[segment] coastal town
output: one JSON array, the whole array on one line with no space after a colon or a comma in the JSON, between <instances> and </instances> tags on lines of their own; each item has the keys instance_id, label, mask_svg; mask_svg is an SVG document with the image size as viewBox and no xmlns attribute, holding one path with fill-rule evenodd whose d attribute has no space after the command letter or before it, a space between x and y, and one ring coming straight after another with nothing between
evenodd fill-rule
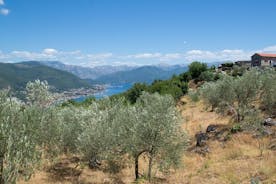
<instances>
[{"instance_id":1,"label":"coastal town","mask_svg":"<svg viewBox=\"0 0 276 184\"><path fill-rule=\"evenodd\" d=\"M66 101L72 99L76 99L82 97L87 97L95 95L95 94L100 92L106 89L106 85L94 85L93 88L83 88L73 89L66 91L64 91L60 93L55 93L53 101L57 102L61 102Z\"/></svg>"}]
</instances>

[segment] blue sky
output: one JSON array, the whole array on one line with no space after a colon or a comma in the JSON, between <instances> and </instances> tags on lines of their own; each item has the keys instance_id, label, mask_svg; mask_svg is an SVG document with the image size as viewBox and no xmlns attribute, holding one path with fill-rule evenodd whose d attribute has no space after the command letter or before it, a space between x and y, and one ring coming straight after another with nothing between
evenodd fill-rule
<instances>
[{"instance_id":1,"label":"blue sky","mask_svg":"<svg viewBox=\"0 0 276 184\"><path fill-rule=\"evenodd\" d=\"M122 64L137 65L165 63L170 64L182 64L197 60L205 62L243 59L247 59L255 52L269 52L276 53L276 0L271 0L0 0L0 62L13 62L25 60L58 60L70 64L75 64L87 66L91 66L107 64L118 65Z\"/></svg>"}]
</instances>

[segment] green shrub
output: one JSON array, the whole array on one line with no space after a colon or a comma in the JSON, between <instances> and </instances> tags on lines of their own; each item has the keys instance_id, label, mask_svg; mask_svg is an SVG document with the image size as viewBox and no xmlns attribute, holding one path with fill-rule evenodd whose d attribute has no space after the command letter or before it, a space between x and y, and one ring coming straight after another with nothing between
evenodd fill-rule
<instances>
[{"instance_id":1,"label":"green shrub","mask_svg":"<svg viewBox=\"0 0 276 184\"><path fill-rule=\"evenodd\" d=\"M230 129L231 133L236 133L242 131L242 128L240 124L234 124L231 129L231 131Z\"/></svg>"},{"instance_id":2,"label":"green shrub","mask_svg":"<svg viewBox=\"0 0 276 184\"><path fill-rule=\"evenodd\" d=\"M192 62L189 66L189 71L191 75L192 78L195 79L199 77L201 73L207 71L208 67L207 68L207 64L198 62L199 61L194 61L196 62Z\"/></svg>"},{"instance_id":3,"label":"green shrub","mask_svg":"<svg viewBox=\"0 0 276 184\"><path fill-rule=\"evenodd\" d=\"M213 72L209 71L205 71L201 73L198 79L200 81L204 81L208 82L216 80L215 79L215 74Z\"/></svg>"}]
</instances>

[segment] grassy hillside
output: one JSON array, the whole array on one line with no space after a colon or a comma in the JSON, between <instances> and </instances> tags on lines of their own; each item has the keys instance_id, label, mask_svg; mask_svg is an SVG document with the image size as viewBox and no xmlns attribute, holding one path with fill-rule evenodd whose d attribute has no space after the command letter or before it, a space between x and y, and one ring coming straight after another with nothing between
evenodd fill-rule
<instances>
[{"instance_id":1,"label":"grassy hillside","mask_svg":"<svg viewBox=\"0 0 276 184\"><path fill-rule=\"evenodd\" d=\"M167 175L160 173L154 168L155 177L153 178L151 183L174 184L196 184L200 183L213 184L246 183L250 183L252 178L258 178L263 183L271 184L276 182L276 155L274 151L267 148L271 138L265 137L259 140L246 132L240 132L231 135L229 141L222 141L215 139L209 139L207 143L209 147L209 152L205 155L200 154L193 151L196 141L194 135L200 131L204 132L209 124L214 124L224 126L231 126L231 116L222 116L214 112L206 111L206 107L202 101L196 102L192 102L187 96L182 98L179 107L183 117L182 128L187 131L191 139L189 149L183 154L182 165L179 169L173 170ZM63 155L55 164L50 164L46 160L44 167L28 182L21 181L20 184L31 184L40 183L44 184L57 183L64 183L68 184L75 183L82 183L86 184L91 183L99 184L104 183L120 183L124 184L132 183L134 176L133 172L134 168L125 167L120 173L115 174L111 174L102 169L96 169L92 170L87 167L78 166L77 162L77 157ZM142 175L147 172L147 160L143 158L140 160L141 166L140 171ZM138 183L143 184L148 184L151 182L141 179ZM262 156L259 155L263 151Z\"/></svg>"},{"instance_id":2,"label":"grassy hillside","mask_svg":"<svg viewBox=\"0 0 276 184\"><path fill-rule=\"evenodd\" d=\"M43 80L47 80L50 85L55 87L58 90L66 90L74 88L87 87L92 87L87 82L79 78L68 72L63 71L59 70L46 66L42 65L37 62L24 62L20 63L0 63L0 88L6 88L9 86L15 90L19 90L23 89L28 81L32 81L38 79Z\"/></svg>"}]
</instances>

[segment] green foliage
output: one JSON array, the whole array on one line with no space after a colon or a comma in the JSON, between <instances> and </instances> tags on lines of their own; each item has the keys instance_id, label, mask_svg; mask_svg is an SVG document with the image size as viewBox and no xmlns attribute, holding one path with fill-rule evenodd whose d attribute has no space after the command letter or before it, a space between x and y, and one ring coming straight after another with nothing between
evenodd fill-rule
<instances>
[{"instance_id":1,"label":"green foliage","mask_svg":"<svg viewBox=\"0 0 276 184\"><path fill-rule=\"evenodd\" d=\"M275 114L276 95L276 90L275 85L276 75L275 71L271 69L261 70L251 69L253 70L245 72L242 76L232 77L227 75L215 82L206 83L201 87L200 92L201 95L207 104L211 105L212 109L216 109L222 112L233 113L234 116L237 122L241 123L239 127L233 127L233 131L236 131L236 128L247 130L262 131L261 121L262 122L260 110L264 110L267 114L271 115ZM255 102L261 102L261 108L256 104L259 104Z\"/></svg>"},{"instance_id":2,"label":"green foliage","mask_svg":"<svg viewBox=\"0 0 276 184\"><path fill-rule=\"evenodd\" d=\"M200 101L199 100L199 95L200 95L198 91L194 91L190 90L188 94L189 98L194 102Z\"/></svg>"},{"instance_id":3,"label":"green foliage","mask_svg":"<svg viewBox=\"0 0 276 184\"><path fill-rule=\"evenodd\" d=\"M133 84L135 85L122 95L132 104L135 103L142 93L144 91L151 93L156 93L156 92L162 95L170 94L175 100L177 100L182 96L187 93L188 89L188 85L187 82L183 81L181 76L173 76L171 79L167 80L156 80L150 85L143 84L139 83Z\"/></svg>"},{"instance_id":4,"label":"green foliage","mask_svg":"<svg viewBox=\"0 0 276 184\"><path fill-rule=\"evenodd\" d=\"M233 68L232 73L231 71L231 75L235 77L240 76L244 75L242 74L245 73L246 69L245 67L241 67L241 66L234 65Z\"/></svg>"},{"instance_id":5,"label":"green foliage","mask_svg":"<svg viewBox=\"0 0 276 184\"><path fill-rule=\"evenodd\" d=\"M263 71L260 79L261 81L261 91L260 98L262 106L263 109L266 110L267 113L271 115L276 115L276 77L275 70L271 69L265 69L267 70Z\"/></svg>"},{"instance_id":6,"label":"green foliage","mask_svg":"<svg viewBox=\"0 0 276 184\"><path fill-rule=\"evenodd\" d=\"M264 133L264 129L262 125L263 121L263 119L261 117L260 111L255 109L252 109L248 110L246 115L244 119L241 124L241 128L242 130L253 131L257 131L262 134Z\"/></svg>"},{"instance_id":7,"label":"green foliage","mask_svg":"<svg viewBox=\"0 0 276 184\"><path fill-rule=\"evenodd\" d=\"M136 105L137 113L136 117L138 120L135 124L135 132L132 139L134 144L130 148L132 155L137 156L137 154L144 150L145 150L154 161L159 164L160 168L167 170L171 165L178 166L180 162L181 156L184 150L186 144L187 138L184 132L182 131L180 121L180 115L177 109L175 107L174 99L167 95L163 96L156 94L151 95L145 92L139 99ZM174 150L173 152L170 150Z\"/></svg>"},{"instance_id":8,"label":"green foliage","mask_svg":"<svg viewBox=\"0 0 276 184\"><path fill-rule=\"evenodd\" d=\"M140 83L135 83L132 88L128 90L125 94L126 98L130 103L134 104L139 97L142 93L143 91L147 91L147 87L148 88L146 84Z\"/></svg>"},{"instance_id":9,"label":"green foliage","mask_svg":"<svg viewBox=\"0 0 276 184\"><path fill-rule=\"evenodd\" d=\"M189 66L189 71L191 75L192 78L194 79L198 78L201 74L203 72L207 71L208 68L207 65L208 64L202 63L195 61L196 62L192 62Z\"/></svg>"},{"instance_id":10,"label":"green foliage","mask_svg":"<svg viewBox=\"0 0 276 184\"><path fill-rule=\"evenodd\" d=\"M72 99L66 101L61 104L62 107L75 106L80 106L87 107L91 105L95 100L96 102L96 98L92 96L93 97L89 97L84 100L85 101L79 102L78 102Z\"/></svg>"},{"instance_id":11,"label":"green foliage","mask_svg":"<svg viewBox=\"0 0 276 184\"><path fill-rule=\"evenodd\" d=\"M223 62L222 67L233 67L234 65L234 63L230 62L226 63L224 63Z\"/></svg>"},{"instance_id":12,"label":"green foliage","mask_svg":"<svg viewBox=\"0 0 276 184\"><path fill-rule=\"evenodd\" d=\"M177 100L182 96L188 92L188 82L193 79L195 79L198 81L212 81L216 80L220 77L219 76L214 74L211 68L208 72L207 70L208 70L207 64L198 62L194 62L189 65L189 71L183 73L179 75L175 75L170 78L171 79L165 80L155 80L151 85L147 85L143 83L137 83L131 88L126 92L121 95L125 97L131 104L134 104L140 96L141 95L143 91L150 93L156 93L156 92L162 95L166 95L166 94L170 95L176 100Z\"/></svg>"},{"instance_id":13,"label":"green foliage","mask_svg":"<svg viewBox=\"0 0 276 184\"><path fill-rule=\"evenodd\" d=\"M31 175L42 154L46 156L61 152L68 152L82 154L84 159L90 162L92 160L104 160L109 165L108 170L113 173L117 172L127 164L126 160L137 160L142 153L150 158L149 169L154 164L158 165L161 171L168 170L171 166L175 166L179 165L182 154L186 144L187 138L180 125L180 115L175 106L175 102L172 96L164 94L171 89L161 88L160 92L163 96L156 93L152 94L146 93L141 90L145 88L150 89L146 86L137 84L133 91L133 95L136 99L136 104L129 104L125 99L121 97L103 99L96 101L93 97L81 105L75 105L74 102L61 106L51 106L52 95L49 91L48 83L37 80L26 85L26 104L8 96L8 91L0 91L0 165L1 183L16 183L18 177L22 175L28 179ZM186 89L182 84L177 76L171 79L172 87L177 86L181 90ZM154 85L167 84L162 81L156 81ZM150 179L151 168L148 175Z\"/></svg>"},{"instance_id":14,"label":"green foliage","mask_svg":"<svg viewBox=\"0 0 276 184\"><path fill-rule=\"evenodd\" d=\"M33 117L28 115L32 109L25 108L18 102L8 98L7 93L2 91L1 93L0 116L0 166L1 178L0 176L1 183L15 183L20 173L26 177L26 180L30 176L33 170L33 164L37 162L39 155L36 149L36 141L39 135L33 132L37 125L33 123Z\"/></svg>"},{"instance_id":15,"label":"green foliage","mask_svg":"<svg viewBox=\"0 0 276 184\"><path fill-rule=\"evenodd\" d=\"M8 98L8 91L1 91L0 94L0 168L1 178L0 176L1 183L16 183L17 178L22 174L27 179L30 177L36 164L40 159L42 149L46 151L47 155L56 151L58 148L60 132L59 125L56 114L56 109L48 105L48 101L52 95L48 92L49 87L46 82L41 82L37 80L37 81L28 84L26 88L27 92L26 93L29 104L25 104L19 101L15 98Z\"/></svg>"},{"instance_id":16,"label":"green foliage","mask_svg":"<svg viewBox=\"0 0 276 184\"><path fill-rule=\"evenodd\" d=\"M242 120L246 114L252 102L257 99L257 95L260 90L260 82L259 77L260 73L256 70L249 71L251 72L246 72L243 76L235 78L227 75L222 78L216 82L207 83L202 86L201 90L201 94L203 98L206 102L212 106L212 109L217 108L223 112L230 111L234 112L235 117L238 122Z\"/></svg>"},{"instance_id":17,"label":"green foliage","mask_svg":"<svg viewBox=\"0 0 276 184\"><path fill-rule=\"evenodd\" d=\"M175 107L175 103L172 97L167 95L161 96L158 94L151 94L143 92L134 105L126 104L123 98L114 99L114 100L107 99L96 101L87 108L82 108L78 114L79 118L76 120L70 120L71 112L74 108L76 112L78 108L72 106L64 108L61 113L61 117L67 118L61 122L67 121L63 124L65 132L61 133L65 136L62 140L68 142L64 146L68 146L83 153L84 157L87 161L92 160L108 160L110 172L116 172L126 164L125 160L127 155L134 160L143 153L149 156L155 161L150 164L157 163L163 169L168 168L173 165L175 166L179 164L185 145L187 139L180 126L179 113ZM81 128L75 130L74 122ZM66 136L68 134L71 136Z\"/></svg>"},{"instance_id":18,"label":"green foliage","mask_svg":"<svg viewBox=\"0 0 276 184\"><path fill-rule=\"evenodd\" d=\"M231 133L236 133L242 131L241 125L239 124L234 124L231 129L231 131L230 129Z\"/></svg>"},{"instance_id":19,"label":"green foliage","mask_svg":"<svg viewBox=\"0 0 276 184\"><path fill-rule=\"evenodd\" d=\"M206 71L202 72L198 78L199 81L207 81L205 82L215 81L215 74L213 72L209 71Z\"/></svg>"},{"instance_id":20,"label":"green foliage","mask_svg":"<svg viewBox=\"0 0 276 184\"><path fill-rule=\"evenodd\" d=\"M192 78L192 77L190 72L188 71L186 72L185 72L179 75L179 77L180 81L184 82L188 82L193 79Z\"/></svg>"},{"instance_id":21,"label":"green foliage","mask_svg":"<svg viewBox=\"0 0 276 184\"><path fill-rule=\"evenodd\" d=\"M188 87L187 83L185 82L181 82L179 77L175 76L170 79L171 80L161 81L155 81L152 85L148 87L148 92L153 93L157 92L162 95L168 94L172 96L176 100L180 98L182 96L187 93Z\"/></svg>"},{"instance_id":22,"label":"green foliage","mask_svg":"<svg viewBox=\"0 0 276 184\"><path fill-rule=\"evenodd\" d=\"M46 106L50 104L52 99L50 92L49 91L49 86L47 82L48 81L44 81L36 80L33 82L28 82L26 86L26 98L28 103L31 104L39 106Z\"/></svg>"},{"instance_id":23,"label":"green foliage","mask_svg":"<svg viewBox=\"0 0 276 184\"><path fill-rule=\"evenodd\" d=\"M43 65L38 62L24 62L20 63L14 63L16 64L8 63L0 63L0 89L10 87L14 90L24 90L25 86L26 86L27 82L32 81L39 79L42 81L47 80L50 85L55 87L58 90L66 90L75 88L86 87L92 87L86 81L79 78L70 73L63 71L51 68Z\"/></svg>"}]
</instances>

